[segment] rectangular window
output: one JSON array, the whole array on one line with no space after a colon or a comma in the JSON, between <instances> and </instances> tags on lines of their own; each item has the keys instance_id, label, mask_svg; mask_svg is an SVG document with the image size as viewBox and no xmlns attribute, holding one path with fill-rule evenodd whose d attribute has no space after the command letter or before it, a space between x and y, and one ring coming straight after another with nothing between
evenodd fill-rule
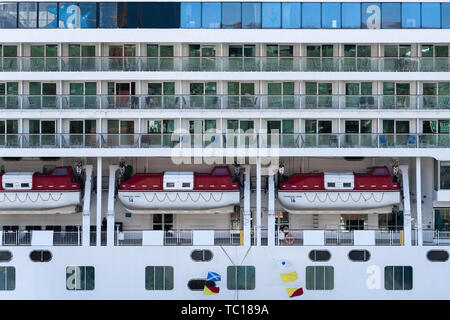
<instances>
[{"instance_id":1,"label":"rectangular window","mask_svg":"<svg viewBox=\"0 0 450 320\"><path fill-rule=\"evenodd\" d=\"M57 3L48 3L40 2L39 5L39 28L58 28L57 13L58 10Z\"/></svg>"},{"instance_id":2,"label":"rectangular window","mask_svg":"<svg viewBox=\"0 0 450 320\"><path fill-rule=\"evenodd\" d=\"M334 290L334 268L331 266L306 266L306 288L309 290Z\"/></svg>"},{"instance_id":3,"label":"rectangular window","mask_svg":"<svg viewBox=\"0 0 450 320\"><path fill-rule=\"evenodd\" d=\"M222 28L227 29L240 29L242 25L241 20L242 20L241 13L241 3L222 3Z\"/></svg>"},{"instance_id":4,"label":"rectangular window","mask_svg":"<svg viewBox=\"0 0 450 320\"><path fill-rule=\"evenodd\" d=\"M362 3L361 12L361 28L364 29L380 29L381 23L381 12L380 3Z\"/></svg>"},{"instance_id":5,"label":"rectangular window","mask_svg":"<svg viewBox=\"0 0 450 320\"><path fill-rule=\"evenodd\" d=\"M339 3L322 3L322 28L328 28L330 29L341 28L341 4Z\"/></svg>"},{"instance_id":6,"label":"rectangular window","mask_svg":"<svg viewBox=\"0 0 450 320\"><path fill-rule=\"evenodd\" d=\"M384 270L385 282L385 290L411 290L413 286L413 271L411 266L386 266Z\"/></svg>"},{"instance_id":7,"label":"rectangular window","mask_svg":"<svg viewBox=\"0 0 450 320\"><path fill-rule=\"evenodd\" d=\"M440 161L440 189L444 189L446 190L450 189L450 161Z\"/></svg>"},{"instance_id":8,"label":"rectangular window","mask_svg":"<svg viewBox=\"0 0 450 320\"><path fill-rule=\"evenodd\" d=\"M227 290L255 290L255 266L227 266Z\"/></svg>"},{"instance_id":9,"label":"rectangular window","mask_svg":"<svg viewBox=\"0 0 450 320\"><path fill-rule=\"evenodd\" d=\"M450 232L450 209L448 208L435 208L434 213L435 211L435 230L444 231L448 232L449 230Z\"/></svg>"},{"instance_id":10,"label":"rectangular window","mask_svg":"<svg viewBox=\"0 0 450 320\"><path fill-rule=\"evenodd\" d=\"M0 12L2 12L2 16L0 20L0 29L3 28L17 28L17 3L0 3Z\"/></svg>"},{"instance_id":11,"label":"rectangular window","mask_svg":"<svg viewBox=\"0 0 450 320\"><path fill-rule=\"evenodd\" d=\"M111 3L105 2L107 3L99 3L99 27L102 28L117 28L117 3L115 3L109 2Z\"/></svg>"},{"instance_id":12,"label":"rectangular window","mask_svg":"<svg viewBox=\"0 0 450 320\"><path fill-rule=\"evenodd\" d=\"M242 28L247 29L257 29L261 28L261 3L248 3L244 2L243 4L242 2Z\"/></svg>"},{"instance_id":13,"label":"rectangular window","mask_svg":"<svg viewBox=\"0 0 450 320\"><path fill-rule=\"evenodd\" d=\"M280 28L281 26L281 3L273 3L267 2L269 3L262 3L262 28Z\"/></svg>"},{"instance_id":14,"label":"rectangular window","mask_svg":"<svg viewBox=\"0 0 450 320\"><path fill-rule=\"evenodd\" d=\"M402 3L402 28L420 28L421 26L420 7L420 3Z\"/></svg>"},{"instance_id":15,"label":"rectangular window","mask_svg":"<svg viewBox=\"0 0 450 320\"><path fill-rule=\"evenodd\" d=\"M221 24L221 3L219 2L209 2L207 3L202 3L202 28L212 28L216 29L220 28Z\"/></svg>"},{"instance_id":16,"label":"rectangular window","mask_svg":"<svg viewBox=\"0 0 450 320\"><path fill-rule=\"evenodd\" d=\"M67 266L66 269L66 286L67 290L94 290L95 286L95 268L92 266Z\"/></svg>"},{"instance_id":17,"label":"rectangular window","mask_svg":"<svg viewBox=\"0 0 450 320\"><path fill-rule=\"evenodd\" d=\"M300 19L301 7L300 3L291 3L283 2L282 5L282 28L301 28Z\"/></svg>"},{"instance_id":18,"label":"rectangular window","mask_svg":"<svg viewBox=\"0 0 450 320\"><path fill-rule=\"evenodd\" d=\"M19 28L37 28L37 3L35 2L22 2L24 3L19 3Z\"/></svg>"},{"instance_id":19,"label":"rectangular window","mask_svg":"<svg viewBox=\"0 0 450 320\"><path fill-rule=\"evenodd\" d=\"M143 2L139 4L139 28L180 28L180 3L159 3Z\"/></svg>"},{"instance_id":20,"label":"rectangular window","mask_svg":"<svg viewBox=\"0 0 450 320\"><path fill-rule=\"evenodd\" d=\"M440 3L422 3L422 28L440 28L441 26L441 20Z\"/></svg>"},{"instance_id":21,"label":"rectangular window","mask_svg":"<svg viewBox=\"0 0 450 320\"><path fill-rule=\"evenodd\" d=\"M361 15L359 14L361 11L361 4L359 3L342 3L342 28L346 28L351 29L357 28L357 29L361 28Z\"/></svg>"},{"instance_id":22,"label":"rectangular window","mask_svg":"<svg viewBox=\"0 0 450 320\"><path fill-rule=\"evenodd\" d=\"M382 28L385 29L400 29L401 26L400 21L400 3L382 3Z\"/></svg>"},{"instance_id":23,"label":"rectangular window","mask_svg":"<svg viewBox=\"0 0 450 320\"><path fill-rule=\"evenodd\" d=\"M15 267L0 267L0 291L8 291L15 290L15 284L16 280L15 273Z\"/></svg>"},{"instance_id":24,"label":"rectangular window","mask_svg":"<svg viewBox=\"0 0 450 320\"><path fill-rule=\"evenodd\" d=\"M450 3L441 3L441 10L442 28L445 29L449 29L450 27Z\"/></svg>"},{"instance_id":25,"label":"rectangular window","mask_svg":"<svg viewBox=\"0 0 450 320\"><path fill-rule=\"evenodd\" d=\"M173 290L174 280L174 274L172 266L147 266L145 269L145 286L146 290Z\"/></svg>"},{"instance_id":26,"label":"rectangular window","mask_svg":"<svg viewBox=\"0 0 450 320\"><path fill-rule=\"evenodd\" d=\"M319 3L302 3L302 28L314 29L322 27L321 26L321 4Z\"/></svg>"},{"instance_id":27,"label":"rectangular window","mask_svg":"<svg viewBox=\"0 0 450 320\"><path fill-rule=\"evenodd\" d=\"M139 3L127 2L119 2L118 5L118 24L119 28L138 28L139 14Z\"/></svg>"},{"instance_id":28,"label":"rectangular window","mask_svg":"<svg viewBox=\"0 0 450 320\"><path fill-rule=\"evenodd\" d=\"M180 24L181 24L180 28L200 28L201 26L201 3L199 2L191 2L193 3L182 2L181 5L181 12L180 16L181 20Z\"/></svg>"}]
</instances>

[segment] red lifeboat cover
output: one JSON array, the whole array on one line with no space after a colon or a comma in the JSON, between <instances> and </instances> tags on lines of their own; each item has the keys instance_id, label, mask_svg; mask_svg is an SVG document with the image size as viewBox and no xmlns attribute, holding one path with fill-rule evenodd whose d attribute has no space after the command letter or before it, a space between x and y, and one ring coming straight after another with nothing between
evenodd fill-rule
<instances>
[{"instance_id":1,"label":"red lifeboat cover","mask_svg":"<svg viewBox=\"0 0 450 320\"><path fill-rule=\"evenodd\" d=\"M232 181L229 169L226 167L216 167L208 174L198 173L194 173L194 184L193 191L210 190L239 190L239 186L237 182ZM160 191L164 190L163 185L164 173L155 174L150 173L146 174L136 174L121 184L119 190L124 191L142 190L147 191Z\"/></svg>"}]
</instances>

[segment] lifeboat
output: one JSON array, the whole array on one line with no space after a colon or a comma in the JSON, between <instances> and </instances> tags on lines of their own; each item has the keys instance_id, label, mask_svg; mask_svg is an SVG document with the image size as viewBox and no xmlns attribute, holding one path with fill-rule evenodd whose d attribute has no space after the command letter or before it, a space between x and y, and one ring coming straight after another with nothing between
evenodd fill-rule
<instances>
[{"instance_id":1,"label":"lifeboat","mask_svg":"<svg viewBox=\"0 0 450 320\"><path fill-rule=\"evenodd\" d=\"M399 184L393 181L391 176L387 167L375 167L370 172L365 174L349 173L331 173L327 172L319 173L295 174L286 181L280 184L278 195L278 200L282 207L291 213L319 213L321 210L324 213L344 213L350 211L356 211L359 213L391 213L393 205L398 205L400 202L400 191Z\"/></svg>"},{"instance_id":2,"label":"lifeboat","mask_svg":"<svg viewBox=\"0 0 450 320\"><path fill-rule=\"evenodd\" d=\"M120 185L118 193L118 198L121 204L131 213L230 213L234 212L234 206L240 203L240 191L238 182L233 182L228 167L216 167L208 174L203 174L191 172L166 172L158 174L136 174Z\"/></svg>"},{"instance_id":3,"label":"lifeboat","mask_svg":"<svg viewBox=\"0 0 450 320\"><path fill-rule=\"evenodd\" d=\"M49 174L44 174L29 172L11 172L0 174L0 213L5 214L17 213L32 214L39 213L44 214L67 213L74 213L81 200L81 188L79 183L75 181L73 172L70 167L57 167Z\"/></svg>"}]
</instances>

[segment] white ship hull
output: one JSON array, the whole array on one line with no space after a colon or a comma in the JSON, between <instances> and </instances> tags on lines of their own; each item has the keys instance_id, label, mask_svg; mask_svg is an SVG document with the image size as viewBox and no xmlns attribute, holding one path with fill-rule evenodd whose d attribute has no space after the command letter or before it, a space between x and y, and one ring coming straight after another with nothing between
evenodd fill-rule
<instances>
[{"instance_id":1,"label":"white ship hull","mask_svg":"<svg viewBox=\"0 0 450 320\"><path fill-rule=\"evenodd\" d=\"M347 210L362 210L379 209L390 212L390 206L395 205L400 203L400 191L278 191L278 199L283 208L292 213L300 213L304 210L308 211L315 210L328 210L332 211Z\"/></svg>"},{"instance_id":2,"label":"white ship hull","mask_svg":"<svg viewBox=\"0 0 450 320\"><path fill-rule=\"evenodd\" d=\"M156 212L163 213L167 212L186 213L230 213L234 211L234 206L240 203L240 191L178 191L174 192L168 191L119 191L118 196L120 202L126 209L132 213L152 213Z\"/></svg>"},{"instance_id":3,"label":"white ship hull","mask_svg":"<svg viewBox=\"0 0 450 320\"><path fill-rule=\"evenodd\" d=\"M80 205L81 197L81 191L30 191L22 192L8 191L4 191L0 193L0 214L8 214L16 212L21 213L31 214L35 213L39 214L64 213L74 213L76 206Z\"/></svg>"}]
</instances>

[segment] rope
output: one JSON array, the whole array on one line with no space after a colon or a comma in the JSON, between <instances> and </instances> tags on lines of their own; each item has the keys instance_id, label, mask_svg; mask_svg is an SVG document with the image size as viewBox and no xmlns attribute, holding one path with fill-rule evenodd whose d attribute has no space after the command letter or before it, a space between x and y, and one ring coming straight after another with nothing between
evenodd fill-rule
<instances>
[{"instance_id":1,"label":"rope","mask_svg":"<svg viewBox=\"0 0 450 320\"><path fill-rule=\"evenodd\" d=\"M158 195L159 192L154 192L150 201L147 196L147 192L143 192L143 195L147 202L154 202L156 197L157 202L175 202L178 200L182 202L186 202L189 200L192 202L196 203L200 201L200 197L204 202L209 202L213 201L217 203L221 202L223 197L224 192L220 192L217 198L214 195L218 193L209 192L209 199L203 193L193 192L187 192L185 197L186 198L182 199L182 194L184 193L179 192L173 193L165 192L161 200ZM195 200L193 196L195 194L198 196ZM172 200L170 195L168 194L172 194Z\"/></svg>"},{"instance_id":2,"label":"rope","mask_svg":"<svg viewBox=\"0 0 450 320\"><path fill-rule=\"evenodd\" d=\"M379 193L381 192L371 192L366 199L364 194L368 192L360 192L355 195L355 193L349 192L315 192L313 198L307 196L312 193L308 192L303 192L305 199L310 203L318 202L322 203L329 202L335 203L339 200L344 203L352 201L356 203L361 202L361 198L366 202L372 200L377 203L381 203L384 198L385 192ZM332 194L336 195L334 199L332 199ZM347 194L347 199L344 198L344 194ZM377 200L376 194L380 194Z\"/></svg>"},{"instance_id":3,"label":"rope","mask_svg":"<svg viewBox=\"0 0 450 320\"><path fill-rule=\"evenodd\" d=\"M33 200L29 192L23 193L14 192L16 193L9 193L15 196L12 197L8 196L8 193L4 192L1 193L0 194L0 203L4 203L4 202L8 201L11 203L17 202L24 203L29 202L34 203L38 203L36 202L41 201L46 202L51 201L55 202L60 201L61 198L63 193L61 192L59 193L59 197L54 197L54 193L47 193L48 195L46 199L44 197L42 192L39 192L35 194L35 198ZM25 196L21 199L19 195L20 194L24 194ZM1 195L3 195L3 198L1 198Z\"/></svg>"}]
</instances>

